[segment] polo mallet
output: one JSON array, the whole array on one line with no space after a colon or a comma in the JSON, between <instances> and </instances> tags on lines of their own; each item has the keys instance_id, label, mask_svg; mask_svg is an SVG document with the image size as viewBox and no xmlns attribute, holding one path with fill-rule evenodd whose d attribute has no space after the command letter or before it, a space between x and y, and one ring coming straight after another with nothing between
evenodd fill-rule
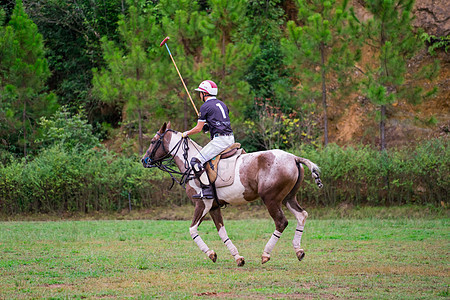
<instances>
[{"instance_id":1,"label":"polo mallet","mask_svg":"<svg viewBox=\"0 0 450 300\"><path fill-rule=\"evenodd\" d=\"M194 103L188 90L180 73L175 62L167 44L167 41L170 39L168 35L161 43L160 46L161 48L164 44L165 45L171 59L181 80L186 91L193 106L198 116L199 113Z\"/></svg>"}]
</instances>

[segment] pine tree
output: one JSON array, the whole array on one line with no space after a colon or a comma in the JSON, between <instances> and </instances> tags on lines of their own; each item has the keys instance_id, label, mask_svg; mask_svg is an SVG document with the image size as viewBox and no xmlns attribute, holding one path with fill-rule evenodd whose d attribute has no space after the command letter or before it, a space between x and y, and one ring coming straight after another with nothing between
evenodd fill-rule
<instances>
[{"instance_id":1,"label":"pine tree","mask_svg":"<svg viewBox=\"0 0 450 300\"><path fill-rule=\"evenodd\" d=\"M414 0L367 0L366 7L373 16L364 25L365 40L367 44L377 55L376 65L370 66L365 66L366 70L367 79L365 83L364 93L375 105L379 106L380 130L380 146L381 150L386 149L386 136L385 131L387 115L386 114L388 107L400 98L406 98L413 102L419 102L424 95L420 88L412 88L405 85L405 80L407 60L420 50L423 46L412 30L412 25L413 16L412 12Z\"/></svg>"},{"instance_id":2,"label":"pine tree","mask_svg":"<svg viewBox=\"0 0 450 300\"><path fill-rule=\"evenodd\" d=\"M23 156L26 158L28 154L28 146L32 138L29 137L38 118L52 112L56 107L56 98L51 94L49 95L44 93L46 80L50 75L50 73L45 55L44 43L42 36L38 31L37 27L24 11L23 5L21 0L17 0L16 5L7 26L2 28L0 35L0 90L3 91L1 97L3 109L4 109L2 117L7 125L9 140L15 140L12 136L15 132L17 139L19 135L23 137L22 141L16 142L22 145L23 151Z\"/></svg>"},{"instance_id":3,"label":"pine tree","mask_svg":"<svg viewBox=\"0 0 450 300\"><path fill-rule=\"evenodd\" d=\"M130 5L128 16L121 15L118 26L121 45L113 41L108 41L106 37L102 38L103 48L103 57L108 67L99 71L94 69L93 85L95 94L99 96L102 101L116 103L122 106L124 122L137 120L138 132L139 154L143 154L143 120L145 111L154 111L158 107L157 98L158 81L156 76L160 73L156 63L158 45L156 41L160 38L161 34L156 23L156 19L151 10L144 12L145 0L137 1L136 6Z\"/></svg>"},{"instance_id":4,"label":"pine tree","mask_svg":"<svg viewBox=\"0 0 450 300\"><path fill-rule=\"evenodd\" d=\"M197 1L173 0L162 0L158 6L162 17L162 30L171 37L169 46L188 88L193 91L201 81L208 79L215 81L219 88L219 98L230 104L231 117L235 119L241 115L243 100L249 98L249 86L243 79L249 63L251 63L251 55L255 49L254 43L249 43L244 40L239 30L243 24L245 13L245 1L235 1L215 0L204 2L200 6ZM184 112L185 126L187 126L188 112L194 111L188 107L184 90L173 67L169 66L174 75L163 81L167 91L180 91L176 98L183 97L185 101ZM180 101L169 94L168 100L172 99L175 110L179 105ZM198 106L202 104L195 95L191 93ZM191 122L197 121L197 115ZM162 60L171 61L168 57Z\"/></svg>"},{"instance_id":5,"label":"pine tree","mask_svg":"<svg viewBox=\"0 0 450 300\"><path fill-rule=\"evenodd\" d=\"M24 1L25 8L31 19L35 22L44 38L47 50L46 55L52 75L48 80L48 85L58 96L58 102L63 105L68 105L73 112L80 106L89 106L92 119L100 121L102 116L96 115L92 116L94 110L99 109L96 105L101 103L89 103L92 77L92 68L103 64L101 57L102 52L100 38L105 35L112 39L116 38L118 16L126 12L127 5L124 0L95 1L89 0L47 0L31 1Z\"/></svg>"},{"instance_id":6,"label":"pine tree","mask_svg":"<svg viewBox=\"0 0 450 300\"><path fill-rule=\"evenodd\" d=\"M283 24L283 15L284 11L279 7L281 0L272 1L250 0L247 4L247 17L248 21L244 33L249 37L256 36L260 36L259 51L249 68L246 77L251 86L256 98L270 99L276 98L277 86L282 81L286 80L288 75L283 59L283 55L280 42L282 37L282 32L281 27ZM281 104L282 99L279 99Z\"/></svg>"},{"instance_id":7,"label":"pine tree","mask_svg":"<svg viewBox=\"0 0 450 300\"><path fill-rule=\"evenodd\" d=\"M162 39L166 35L170 37L168 45L186 85L190 91L191 96L198 109L201 104L193 91L201 81L196 74L199 68L199 64L202 58L201 53L203 46L203 39L213 34L214 28L207 15L206 7L200 7L196 1L176 0L161 0L158 6L159 12L162 16L161 27L164 34L159 38ZM183 130L187 130L191 128L193 123L197 121L197 117L177 73L165 48L159 50L162 57L160 64L167 64L168 75L161 79L161 82L164 87L162 93L166 95L166 101L170 103L171 109L167 112L176 119L181 113L183 116Z\"/></svg>"},{"instance_id":8,"label":"pine tree","mask_svg":"<svg viewBox=\"0 0 450 300\"><path fill-rule=\"evenodd\" d=\"M281 43L283 33L281 29L284 24L283 16L284 12L280 5L282 1L278 0L271 1L257 0L247 0L246 22L244 32L248 42L252 42L252 37L259 37L258 51L245 74L246 81L250 84L253 103L247 104L244 113L248 129L243 140L247 148L255 151L287 146L284 142L276 143L272 140L282 140L283 133L281 131L287 128L278 115L282 113L291 114L296 108L293 102L291 82L290 83L288 68L285 64ZM275 110L278 114L272 114Z\"/></svg>"},{"instance_id":9,"label":"pine tree","mask_svg":"<svg viewBox=\"0 0 450 300\"><path fill-rule=\"evenodd\" d=\"M197 81L210 78L218 83L220 97L229 103L231 117L236 119L242 117L242 108L247 101L250 100L250 86L244 79L249 66L251 64L255 54L259 51L257 47L258 43L257 39L248 41L243 34L241 30L245 24L246 6L244 1L211 0L209 9L210 13L209 18L215 30L211 35L204 38L202 53L203 60L197 73Z\"/></svg>"},{"instance_id":10,"label":"pine tree","mask_svg":"<svg viewBox=\"0 0 450 300\"><path fill-rule=\"evenodd\" d=\"M294 21L289 21L287 27L288 39L282 40L288 65L294 66L294 77L301 86L301 98L322 98L324 133L324 145L328 145L328 125L327 104L330 94L327 86L331 75L337 76L339 85L342 86L345 80L349 78L348 71L360 57L360 51L351 51L349 45L357 28L354 21L348 11L348 0L344 0L339 7L336 0L324 1L320 0L302 1L297 1L299 8L299 22L305 25L297 26Z\"/></svg>"}]
</instances>

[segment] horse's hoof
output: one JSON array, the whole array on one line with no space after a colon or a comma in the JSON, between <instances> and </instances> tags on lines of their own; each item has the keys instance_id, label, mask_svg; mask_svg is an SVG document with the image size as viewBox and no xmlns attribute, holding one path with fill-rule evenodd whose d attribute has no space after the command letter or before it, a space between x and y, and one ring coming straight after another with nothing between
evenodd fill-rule
<instances>
[{"instance_id":1,"label":"horse's hoof","mask_svg":"<svg viewBox=\"0 0 450 300\"><path fill-rule=\"evenodd\" d=\"M213 251L210 252L212 253L209 253L208 257L215 263L217 260L217 254Z\"/></svg>"},{"instance_id":2,"label":"horse's hoof","mask_svg":"<svg viewBox=\"0 0 450 300\"><path fill-rule=\"evenodd\" d=\"M245 262L244 258L242 257L241 257L237 259L236 262L238 267L240 267L244 266Z\"/></svg>"},{"instance_id":3,"label":"horse's hoof","mask_svg":"<svg viewBox=\"0 0 450 300\"><path fill-rule=\"evenodd\" d=\"M262 264L264 264L270 260L270 255L268 254L263 254L262 257Z\"/></svg>"},{"instance_id":4,"label":"horse's hoof","mask_svg":"<svg viewBox=\"0 0 450 300\"><path fill-rule=\"evenodd\" d=\"M299 261L300 261L304 258L305 254L304 250L302 249L298 249L297 251L296 249L296 254Z\"/></svg>"}]
</instances>

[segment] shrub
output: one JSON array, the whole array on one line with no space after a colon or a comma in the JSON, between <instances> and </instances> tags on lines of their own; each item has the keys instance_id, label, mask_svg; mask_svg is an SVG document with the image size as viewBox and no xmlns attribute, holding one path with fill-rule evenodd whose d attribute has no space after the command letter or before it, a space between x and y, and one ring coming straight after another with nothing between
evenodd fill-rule
<instances>
[{"instance_id":1,"label":"shrub","mask_svg":"<svg viewBox=\"0 0 450 300\"><path fill-rule=\"evenodd\" d=\"M89 149L100 145L99 140L93 133L93 128L83 116L84 115L81 110L75 115L71 115L68 111L66 107L61 107L51 118L47 119L43 116L39 122L42 132L42 137L38 141L42 143L46 147L50 147L57 144L63 145L66 149L71 150L75 148L83 150Z\"/></svg>"},{"instance_id":2,"label":"shrub","mask_svg":"<svg viewBox=\"0 0 450 300\"><path fill-rule=\"evenodd\" d=\"M316 204L325 205L336 205L343 202L355 204L386 205L413 203L421 204L430 203L436 205L446 201L450 184L450 164L449 140L443 139L435 139L419 145L414 148L396 149L381 152L369 146L348 147L343 148L331 143L326 149L315 149L311 147L305 147L299 150L294 150L293 153L309 159L321 167L321 175L324 186L323 190L318 191L313 180L309 180L309 171L305 169L306 179L300 191L300 197Z\"/></svg>"},{"instance_id":3,"label":"shrub","mask_svg":"<svg viewBox=\"0 0 450 300\"><path fill-rule=\"evenodd\" d=\"M98 150L72 151L67 150L61 145L56 145L45 150L31 162L16 161L0 168L0 210L4 213L40 212L44 213L68 211L75 211L88 212L101 210L106 211L120 210L128 207L128 201L131 201L132 206L138 208L149 207L158 203L155 199L162 198L160 186L162 179L161 174L157 172L150 172L142 167L136 158L127 158L118 156L103 149Z\"/></svg>"},{"instance_id":4,"label":"shrub","mask_svg":"<svg viewBox=\"0 0 450 300\"><path fill-rule=\"evenodd\" d=\"M170 177L161 171L144 169L139 161L138 157L124 157L101 148L83 150L67 149L60 143L42 151L32 162L10 159L7 165L0 164L0 211L5 214L30 213L49 213L69 211L87 212L98 211L118 211L128 208L130 203L133 208L148 208L159 206L187 204L189 200L181 188L168 189L171 183ZM319 190L310 176L310 172L305 168L305 179L299 191L299 202L333 207L342 203L372 205L429 204L435 205L446 204L450 187L450 163L449 141L445 139L436 139L421 144L413 148L392 150L381 152L369 146L343 147L331 144L323 150L307 146L291 151L295 154L309 159L320 166L324 188Z\"/></svg>"}]
</instances>

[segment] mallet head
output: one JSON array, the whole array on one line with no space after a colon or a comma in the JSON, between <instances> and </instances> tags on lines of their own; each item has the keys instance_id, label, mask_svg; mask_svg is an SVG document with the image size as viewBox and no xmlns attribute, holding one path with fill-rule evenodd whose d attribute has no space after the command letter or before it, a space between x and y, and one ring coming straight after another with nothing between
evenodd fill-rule
<instances>
[{"instance_id":1,"label":"mallet head","mask_svg":"<svg viewBox=\"0 0 450 300\"><path fill-rule=\"evenodd\" d=\"M170 39L168 35L161 43L160 46L161 47Z\"/></svg>"}]
</instances>

